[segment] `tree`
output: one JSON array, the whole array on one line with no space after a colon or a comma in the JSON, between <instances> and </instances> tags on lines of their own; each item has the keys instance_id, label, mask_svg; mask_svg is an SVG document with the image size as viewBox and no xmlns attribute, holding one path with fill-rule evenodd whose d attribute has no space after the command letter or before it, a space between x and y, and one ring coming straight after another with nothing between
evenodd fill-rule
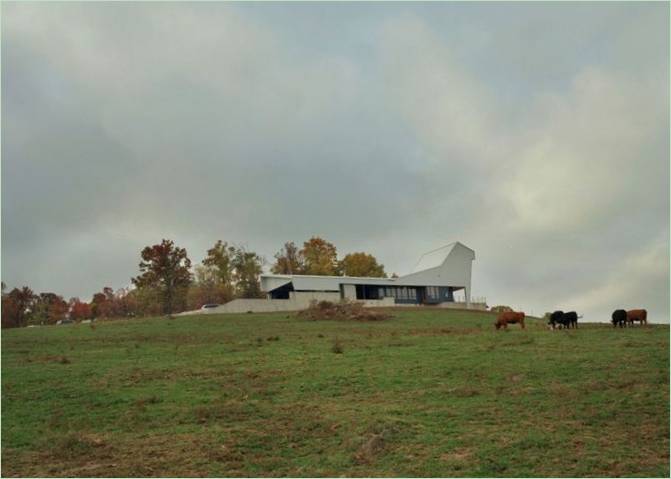
<instances>
[{"instance_id":1,"label":"tree","mask_svg":"<svg viewBox=\"0 0 671 479\"><path fill-rule=\"evenodd\" d=\"M347 254L340 263L340 269L344 275L348 276L365 277L386 277L383 265L379 264L374 256L361 252Z\"/></svg>"},{"instance_id":2,"label":"tree","mask_svg":"<svg viewBox=\"0 0 671 479\"><path fill-rule=\"evenodd\" d=\"M115 315L121 317L126 317L135 316L137 313L137 303L131 294L131 288L119 288L114 294L114 303L113 310Z\"/></svg>"},{"instance_id":3,"label":"tree","mask_svg":"<svg viewBox=\"0 0 671 479\"><path fill-rule=\"evenodd\" d=\"M80 301L80 299L76 297L70 299L69 303L69 307L70 319L77 321L80 321L86 319L90 319L92 316L91 306L87 303Z\"/></svg>"},{"instance_id":4,"label":"tree","mask_svg":"<svg viewBox=\"0 0 671 479\"><path fill-rule=\"evenodd\" d=\"M142 316L154 316L159 314L163 311L162 298L162 293L156 288L148 286L139 288L135 288L128 293L126 300L133 309L131 315Z\"/></svg>"},{"instance_id":5,"label":"tree","mask_svg":"<svg viewBox=\"0 0 671 479\"><path fill-rule=\"evenodd\" d=\"M26 325L28 318L28 314L36 297L32 290L26 286L20 289L15 288L7 294L3 294L2 301L2 328L17 327L21 327Z\"/></svg>"},{"instance_id":6,"label":"tree","mask_svg":"<svg viewBox=\"0 0 671 479\"><path fill-rule=\"evenodd\" d=\"M277 274L302 274L305 269L304 259L302 253L293 242L286 242L281 250L274 255L276 260L271 269L272 273Z\"/></svg>"},{"instance_id":7,"label":"tree","mask_svg":"<svg viewBox=\"0 0 671 479\"><path fill-rule=\"evenodd\" d=\"M197 265L195 268L195 281L189 289L187 296L187 306L189 310L197 309L208 303L222 304L232 300L234 291L231 284L226 284L222 283L215 269L211 266Z\"/></svg>"},{"instance_id":8,"label":"tree","mask_svg":"<svg viewBox=\"0 0 671 479\"><path fill-rule=\"evenodd\" d=\"M331 243L319 237L313 237L304 243L303 249L299 252L304 259L305 268L304 269L304 274L313 275L336 275L338 272L338 264L336 247Z\"/></svg>"},{"instance_id":9,"label":"tree","mask_svg":"<svg viewBox=\"0 0 671 479\"><path fill-rule=\"evenodd\" d=\"M33 303L32 312L32 320L38 324L54 324L63 319L68 312L69 306L62 296L49 292L45 293L40 293Z\"/></svg>"},{"instance_id":10,"label":"tree","mask_svg":"<svg viewBox=\"0 0 671 479\"><path fill-rule=\"evenodd\" d=\"M259 276L262 272L263 259L255 253L246 251L243 247L235 249L235 254L232 261L233 269L233 276L235 283L237 296L245 298L258 298L263 297L260 286Z\"/></svg>"},{"instance_id":11,"label":"tree","mask_svg":"<svg viewBox=\"0 0 671 479\"><path fill-rule=\"evenodd\" d=\"M223 242L219 239L213 247L207 251L207 255L201 263L205 266L211 268L220 283L226 286L230 286L232 284L233 276L233 258L236 253L236 248L233 246L229 246L227 242Z\"/></svg>"},{"instance_id":12,"label":"tree","mask_svg":"<svg viewBox=\"0 0 671 479\"><path fill-rule=\"evenodd\" d=\"M100 317L111 317L115 315L115 311L114 304L115 298L113 290L111 287L105 286L102 291L94 294L91 303L91 310L93 317L97 318Z\"/></svg>"},{"instance_id":13,"label":"tree","mask_svg":"<svg viewBox=\"0 0 671 479\"><path fill-rule=\"evenodd\" d=\"M169 315L173 313L176 303L184 296L191 281L191 275L190 271L191 263L184 248L175 247L173 241L164 239L160 244L145 247L141 253L142 260L139 264L141 274L131 280L139 288L147 287L154 288L160 292L163 312Z\"/></svg>"}]
</instances>

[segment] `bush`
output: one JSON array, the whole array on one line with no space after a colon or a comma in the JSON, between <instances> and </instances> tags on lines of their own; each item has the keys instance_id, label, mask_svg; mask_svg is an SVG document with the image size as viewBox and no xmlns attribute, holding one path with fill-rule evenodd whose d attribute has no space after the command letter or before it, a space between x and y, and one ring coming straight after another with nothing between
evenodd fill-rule
<instances>
[{"instance_id":1,"label":"bush","mask_svg":"<svg viewBox=\"0 0 671 479\"><path fill-rule=\"evenodd\" d=\"M498 306L494 306L489 310L492 312L498 313L505 312L512 312L513 310L511 307L503 305L496 305Z\"/></svg>"},{"instance_id":2,"label":"bush","mask_svg":"<svg viewBox=\"0 0 671 479\"><path fill-rule=\"evenodd\" d=\"M312 301L308 308L298 313L299 318L311 320L334 320L357 321L377 321L391 319L391 315L382 311L366 308L360 303L350 302L344 301L339 303L335 303L327 301Z\"/></svg>"},{"instance_id":3,"label":"bush","mask_svg":"<svg viewBox=\"0 0 671 479\"><path fill-rule=\"evenodd\" d=\"M344 348L342 344L339 339L336 338L331 348L332 353L341 354L344 352Z\"/></svg>"}]
</instances>

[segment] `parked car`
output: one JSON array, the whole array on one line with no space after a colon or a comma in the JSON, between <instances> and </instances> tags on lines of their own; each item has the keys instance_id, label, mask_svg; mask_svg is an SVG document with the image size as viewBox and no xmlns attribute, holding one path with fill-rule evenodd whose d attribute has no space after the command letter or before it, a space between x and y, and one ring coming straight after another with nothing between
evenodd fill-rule
<instances>
[{"instance_id":1,"label":"parked car","mask_svg":"<svg viewBox=\"0 0 671 479\"><path fill-rule=\"evenodd\" d=\"M208 309L215 308L221 305L218 304L212 303L210 304L205 304L200 308L203 309Z\"/></svg>"}]
</instances>

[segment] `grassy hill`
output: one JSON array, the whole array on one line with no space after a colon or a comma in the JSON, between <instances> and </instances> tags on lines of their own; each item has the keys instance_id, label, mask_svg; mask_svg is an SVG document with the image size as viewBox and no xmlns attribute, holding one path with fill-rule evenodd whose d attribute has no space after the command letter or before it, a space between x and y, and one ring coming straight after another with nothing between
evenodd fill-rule
<instances>
[{"instance_id":1,"label":"grassy hill","mask_svg":"<svg viewBox=\"0 0 671 479\"><path fill-rule=\"evenodd\" d=\"M494 331L492 315L477 312L406 310L386 322L364 323L301 320L286 314L247 314L124 321L2 331L2 474L28 476L205 476L340 476L669 476L669 326L614 329L608 325L583 324L579 330L549 331L538 321L531 321L526 330ZM336 340L344 352L333 353Z\"/></svg>"}]
</instances>

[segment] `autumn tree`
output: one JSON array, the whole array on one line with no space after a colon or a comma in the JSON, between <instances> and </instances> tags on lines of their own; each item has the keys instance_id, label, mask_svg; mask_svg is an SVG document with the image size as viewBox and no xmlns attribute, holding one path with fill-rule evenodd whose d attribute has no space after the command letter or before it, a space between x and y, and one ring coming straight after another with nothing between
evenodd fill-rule
<instances>
[{"instance_id":1,"label":"autumn tree","mask_svg":"<svg viewBox=\"0 0 671 479\"><path fill-rule=\"evenodd\" d=\"M51 292L47 292L41 293L35 299L32 306L32 321L38 324L54 324L61 320L63 320L68 312L69 306L62 296L56 294Z\"/></svg>"},{"instance_id":2,"label":"autumn tree","mask_svg":"<svg viewBox=\"0 0 671 479\"><path fill-rule=\"evenodd\" d=\"M190 310L199 308L205 304L223 304L233 299L234 291L232 283L222 283L214 267L202 265L196 265L195 270L195 281L189 289L187 296L187 306Z\"/></svg>"},{"instance_id":3,"label":"autumn tree","mask_svg":"<svg viewBox=\"0 0 671 479\"><path fill-rule=\"evenodd\" d=\"M114 305L114 290L110 287L107 286L103 288L102 292L98 292L94 294L91 303L91 310L93 317L97 318L100 317L111 317L115 316Z\"/></svg>"},{"instance_id":4,"label":"autumn tree","mask_svg":"<svg viewBox=\"0 0 671 479\"><path fill-rule=\"evenodd\" d=\"M271 268L272 273L277 274L303 274L305 267L302 251L299 251L297 246L292 242L286 242L281 250L274 255L275 259L275 263Z\"/></svg>"},{"instance_id":5,"label":"autumn tree","mask_svg":"<svg viewBox=\"0 0 671 479\"><path fill-rule=\"evenodd\" d=\"M340 262L340 270L345 276L368 277L386 277L384 266L378 263L375 257L369 254L361 252L347 254Z\"/></svg>"},{"instance_id":6,"label":"autumn tree","mask_svg":"<svg viewBox=\"0 0 671 479\"><path fill-rule=\"evenodd\" d=\"M208 250L205 258L202 262L203 265L211 269L219 283L226 286L231 286L233 279L233 259L236 253L236 248L225 242L218 240L212 248Z\"/></svg>"},{"instance_id":7,"label":"autumn tree","mask_svg":"<svg viewBox=\"0 0 671 479\"><path fill-rule=\"evenodd\" d=\"M92 313L90 304L83 302L77 297L74 297L69 300L69 307L70 319L77 321L88 319L92 318Z\"/></svg>"},{"instance_id":8,"label":"autumn tree","mask_svg":"<svg viewBox=\"0 0 671 479\"><path fill-rule=\"evenodd\" d=\"M116 316L123 317L129 317L137 315L137 303L131 294L131 288L118 288L114 294L114 305L113 309Z\"/></svg>"},{"instance_id":9,"label":"autumn tree","mask_svg":"<svg viewBox=\"0 0 671 479\"><path fill-rule=\"evenodd\" d=\"M338 264L336 247L331 243L319 237L313 237L304 243L303 247L299 253L304 259L304 274L313 275L334 275L338 274Z\"/></svg>"},{"instance_id":10,"label":"autumn tree","mask_svg":"<svg viewBox=\"0 0 671 479\"><path fill-rule=\"evenodd\" d=\"M27 322L30 310L33 306L36 296L30 288L25 286L21 289L15 288L8 293L2 295L2 327L4 328L25 326Z\"/></svg>"},{"instance_id":11,"label":"autumn tree","mask_svg":"<svg viewBox=\"0 0 671 479\"><path fill-rule=\"evenodd\" d=\"M9 297L9 295L2 296L2 302L1 306L2 310L2 320L1 325L3 329L8 328L19 327L21 322L19 318L21 309L20 308L14 299Z\"/></svg>"},{"instance_id":12,"label":"autumn tree","mask_svg":"<svg viewBox=\"0 0 671 479\"><path fill-rule=\"evenodd\" d=\"M173 241L164 239L160 244L145 247L141 253L142 260L139 264L141 274L131 280L138 288L151 287L160 292L163 312L169 315L173 312L177 302L184 297L191 280L191 262L188 257L185 249L175 246Z\"/></svg>"},{"instance_id":13,"label":"autumn tree","mask_svg":"<svg viewBox=\"0 0 671 479\"><path fill-rule=\"evenodd\" d=\"M235 248L235 253L232 259L233 275L237 296L245 298L258 298L263 297L261 290L259 277L262 272L263 258L253 252L246 251L243 247Z\"/></svg>"},{"instance_id":14,"label":"autumn tree","mask_svg":"<svg viewBox=\"0 0 671 479\"><path fill-rule=\"evenodd\" d=\"M127 296L124 298L132 309L130 315L133 316L155 316L160 314L163 310L162 299L162 292L155 287L145 286L141 288L136 288L128 292Z\"/></svg>"}]
</instances>

